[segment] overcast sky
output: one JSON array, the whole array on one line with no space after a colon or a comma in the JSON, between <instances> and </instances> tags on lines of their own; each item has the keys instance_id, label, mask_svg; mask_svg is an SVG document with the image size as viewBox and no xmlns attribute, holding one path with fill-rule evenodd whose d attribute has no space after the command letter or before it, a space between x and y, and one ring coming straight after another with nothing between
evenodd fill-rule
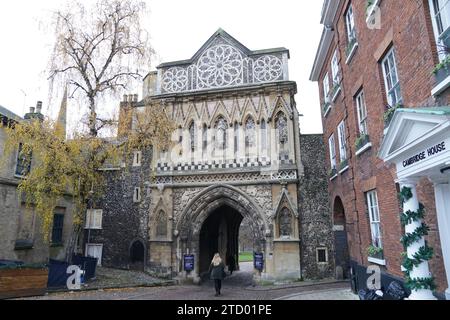
<instances>
[{"instance_id":1,"label":"overcast sky","mask_svg":"<svg viewBox=\"0 0 450 320\"><path fill-rule=\"evenodd\" d=\"M147 0L150 16L146 25L152 39L152 44L157 53L155 64L177 60L189 59L219 27L222 28L251 50L279 47L285 47L290 50L291 58L289 63L290 79L297 82L298 92L296 99L299 111L304 117L300 119L301 133L322 133L317 83L310 82L309 77L321 33L320 17L322 1L274 0ZM44 102L43 112L52 117L56 115L60 102L61 90L50 101L46 71L52 47L53 34L51 29L46 28L45 23L49 19L51 11L60 8L67 0L16 0L0 2L0 104L22 117L39 99ZM69 101L69 122L75 122L79 114L76 102ZM112 106L100 106L111 110L118 105L118 101ZM138 92L141 98L141 88L135 88Z\"/></svg>"}]
</instances>

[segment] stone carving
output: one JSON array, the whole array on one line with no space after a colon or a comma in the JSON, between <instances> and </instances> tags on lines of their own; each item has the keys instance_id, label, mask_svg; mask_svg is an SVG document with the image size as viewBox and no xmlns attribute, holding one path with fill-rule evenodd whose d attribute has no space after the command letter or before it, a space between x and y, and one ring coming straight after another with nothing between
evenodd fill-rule
<instances>
[{"instance_id":1,"label":"stone carving","mask_svg":"<svg viewBox=\"0 0 450 320\"><path fill-rule=\"evenodd\" d=\"M161 210L158 214L156 230L156 235L159 237L163 237L167 236L167 216L165 212Z\"/></svg>"},{"instance_id":2,"label":"stone carving","mask_svg":"<svg viewBox=\"0 0 450 320\"><path fill-rule=\"evenodd\" d=\"M292 233L292 225L291 221L292 217L288 209L287 208L283 208L279 215L279 233L280 237L290 237Z\"/></svg>"},{"instance_id":3,"label":"stone carving","mask_svg":"<svg viewBox=\"0 0 450 320\"><path fill-rule=\"evenodd\" d=\"M200 88L224 87L242 84L243 80L243 59L241 53L236 49L231 46L222 44L213 47L207 50L200 58L197 64L197 69L198 83Z\"/></svg>"},{"instance_id":4,"label":"stone carving","mask_svg":"<svg viewBox=\"0 0 450 320\"><path fill-rule=\"evenodd\" d=\"M278 57L271 55L267 55L261 57L255 61L254 66L254 74L256 79L260 82L265 82L277 80L281 76L283 71L282 68L282 61Z\"/></svg>"},{"instance_id":5,"label":"stone carving","mask_svg":"<svg viewBox=\"0 0 450 320\"><path fill-rule=\"evenodd\" d=\"M276 127L278 134L279 142L282 144L286 144L288 141L288 133L287 120L283 113L277 114Z\"/></svg>"},{"instance_id":6,"label":"stone carving","mask_svg":"<svg viewBox=\"0 0 450 320\"><path fill-rule=\"evenodd\" d=\"M215 126L216 132L216 148L219 150L225 150L226 148L226 140L227 142L226 133L228 127L227 123L223 117L220 117L217 121Z\"/></svg>"},{"instance_id":7,"label":"stone carving","mask_svg":"<svg viewBox=\"0 0 450 320\"><path fill-rule=\"evenodd\" d=\"M190 140L190 147L192 152L195 151L196 141L196 135L195 124L192 122L189 128Z\"/></svg>"},{"instance_id":8,"label":"stone carving","mask_svg":"<svg viewBox=\"0 0 450 320\"><path fill-rule=\"evenodd\" d=\"M246 147L251 147L255 146L255 123L253 119L254 118L249 117L246 122L245 127L245 137Z\"/></svg>"},{"instance_id":9,"label":"stone carving","mask_svg":"<svg viewBox=\"0 0 450 320\"><path fill-rule=\"evenodd\" d=\"M186 70L182 68L178 67L174 67L165 71L162 81L162 85L163 89L167 92L178 92L186 90L187 85L188 81L188 76Z\"/></svg>"}]
</instances>

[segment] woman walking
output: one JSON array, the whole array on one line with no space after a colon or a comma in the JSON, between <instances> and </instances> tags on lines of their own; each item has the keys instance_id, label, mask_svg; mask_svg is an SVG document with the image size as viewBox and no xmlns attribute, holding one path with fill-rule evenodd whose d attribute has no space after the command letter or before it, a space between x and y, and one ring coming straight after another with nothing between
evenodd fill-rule
<instances>
[{"instance_id":1,"label":"woman walking","mask_svg":"<svg viewBox=\"0 0 450 320\"><path fill-rule=\"evenodd\" d=\"M211 280L214 280L215 284L216 297L220 295L221 293L221 288L222 280L224 279L225 275L225 266L221 258L219 253L216 253L213 258L209 269L210 277Z\"/></svg>"}]
</instances>

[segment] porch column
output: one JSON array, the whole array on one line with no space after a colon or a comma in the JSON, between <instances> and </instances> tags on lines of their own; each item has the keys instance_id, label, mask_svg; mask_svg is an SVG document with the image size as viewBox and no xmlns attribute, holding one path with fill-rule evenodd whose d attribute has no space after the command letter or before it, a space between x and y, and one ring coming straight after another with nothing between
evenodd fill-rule
<instances>
[{"instance_id":1,"label":"porch column","mask_svg":"<svg viewBox=\"0 0 450 320\"><path fill-rule=\"evenodd\" d=\"M450 181L442 182L441 183L437 182L434 185L435 193L436 207L438 222L439 231L441 242L442 252L448 285L450 286ZM445 292L446 298L448 300L450 300L450 288L447 288Z\"/></svg>"},{"instance_id":2,"label":"porch column","mask_svg":"<svg viewBox=\"0 0 450 320\"><path fill-rule=\"evenodd\" d=\"M412 193L412 197L404 203L403 208L403 212L405 213L409 211L419 211L419 203L417 195L416 185L418 181L409 179L405 181L400 181L400 191L405 187L410 189ZM411 279L426 278L431 276L429 269L428 261L423 261L418 267L414 266L410 274ZM436 300L431 290L427 289L421 289L419 290L413 290L409 298L411 300ZM422 236L419 241L417 241L410 245L407 249L407 254L410 259L413 259L413 256L418 252L421 247L425 246L425 240ZM405 226L405 234L412 233L418 228L421 227L423 220L419 220L417 221L413 221L409 224Z\"/></svg>"}]
</instances>

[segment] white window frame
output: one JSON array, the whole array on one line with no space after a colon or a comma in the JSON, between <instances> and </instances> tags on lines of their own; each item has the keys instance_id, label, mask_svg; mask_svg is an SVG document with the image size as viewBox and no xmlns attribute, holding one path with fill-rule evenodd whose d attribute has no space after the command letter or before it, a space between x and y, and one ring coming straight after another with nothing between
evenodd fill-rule
<instances>
[{"instance_id":1,"label":"white window frame","mask_svg":"<svg viewBox=\"0 0 450 320\"><path fill-rule=\"evenodd\" d=\"M96 230L101 230L102 228L103 210L101 209L88 209L86 215L86 220L85 229Z\"/></svg>"},{"instance_id":2,"label":"white window frame","mask_svg":"<svg viewBox=\"0 0 450 320\"><path fill-rule=\"evenodd\" d=\"M354 17L354 13L353 9L352 4L350 4L345 15L346 26L348 43L350 44L352 41L356 41L356 29Z\"/></svg>"},{"instance_id":3,"label":"white window frame","mask_svg":"<svg viewBox=\"0 0 450 320\"><path fill-rule=\"evenodd\" d=\"M440 50L443 45L442 42L443 41L442 36L450 33L450 0L429 0L429 4L431 17L434 33L440 61L442 61L446 58L446 54ZM436 2L439 6L439 11L436 10ZM442 8L439 4L439 2L443 3Z\"/></svg>"},{"instance_id":4,"label":"white window frame","mask_svg":"<svg viewBox=\"0 0 450 320\"><path fill-rule=\"evenodd\" d=\"M89 247L99 247L100 249L100 257L95 257L98 258L97 262L97 266L101 266L102 264L103 245L104 244L88 243L87 243L85 249L85 253L86 257L93 257L88 255L89 249Z\"/></svg>"},{"instance_id":5,"label":"white window frame","mask_svg":"<svg viewBox=\"0 0 450 320\"><path fill-rule=\"evenodd\" d=\"M319 247L317 248L316 249L316 262L319 264L328 264L329 262L328 252L328 248L324 247ZM325 251L325 257L326 261L319 261L319 251L321 250Z\"/></svg>"},{"instance_id":6,"label":"white window frame","mask_svg":"<svg viewBox=\"0 0 450 320\"><path fill-rule=\"evenodd\" d=\"M139 187L135 187L133 193L133 201L134 203L138 203L141 202L141 188Z\"/></svg>"},{"instance_id":7,"label":"white window frame","mask_svg":"<svg viewBox=\"0 0 450 320\"><path fill-rule=\"evenodd\" d=\"M133 154L133 167L140 167L142 164L142 151L134 151Z\"/></svg>"},{"instance_id":8,"label":"white window frame","mask_svg":"<svg viewBox=\"0 0 450 320\"><path fill-rule=\"evenodd\" d=\"M333 55L331 63L332 76L333 84L333 88L337 85L341 84L340 83L339 69L338 50L336 49Z\"/></svg>"},{"instance_id":9,"label":"white window frame","mask_svg":"<svg viewBox=\"0 0 450 320\"><path fill-rule=\"evenodd\" d=\"M327 103L330 101L330 96L329 98L330 91L330 87L329 76L328 72L327 72L323 80L322 84L323 86L324 102Z\"/></svg>"},{"instance_id":10,"label":"white window frame","mask_svg":"<svg viewBox=\"0 0 450 320\"><path fill-rule=\"evenodd\" d=\"M329 145L330 159L330 163L331 169L337 169L336 155L335 146L335 139L334 134L332 134L329 139Z\"/></svg>"},{"instance_id":11,"label":"white window frame","mask_svg":"<svg viewBox=\"0 0 450 320\"><path fill-rule=\"evenodd\" d=\"M338 135L339 143L340 157L340 161L342 162L346 160L347 160L347 151L346 136L345 123L343 120L338 126Z\"/></svg>"},{"instance_id":12,"label":"white window frame","mask_svg":"<svg viewBox=\"0 0 450 320\"><path fill-rule=\"evenodd\" d=\"M391 48L386 54L381 63L382 65L384 79L385 85L388 104L392 107L398 104L401 104L403 99L402 98L400 82L396 60L394 48ZM392 97L393 93L395 96L395 102Z\"/></svg>"},{"instance_id":13,"label":"white window frame","mask_svg":"<svg viewBox=\"0 0 450 320\"><path fill-rule=\"evenodd\" d=\"M379 207L378 203L378 199L376 189L366 193L368 213L369 215L371 235L372 241L372 245L378 248L383 248L382 236L381 223Z\"/></svg>"},{"instance_id":14,"label":"white window frame","mask_svg":"<svg viewBox=\"0 0 450 320\"><path fill-rule=\"evenodd\" d=\"M367 107L366 105L364 92L362 89L361 91L355 98L356 102L358 118L358 123L360 135L361 134L369 135L368 128L368 118Z\"/></svg>"}]
</instances>

